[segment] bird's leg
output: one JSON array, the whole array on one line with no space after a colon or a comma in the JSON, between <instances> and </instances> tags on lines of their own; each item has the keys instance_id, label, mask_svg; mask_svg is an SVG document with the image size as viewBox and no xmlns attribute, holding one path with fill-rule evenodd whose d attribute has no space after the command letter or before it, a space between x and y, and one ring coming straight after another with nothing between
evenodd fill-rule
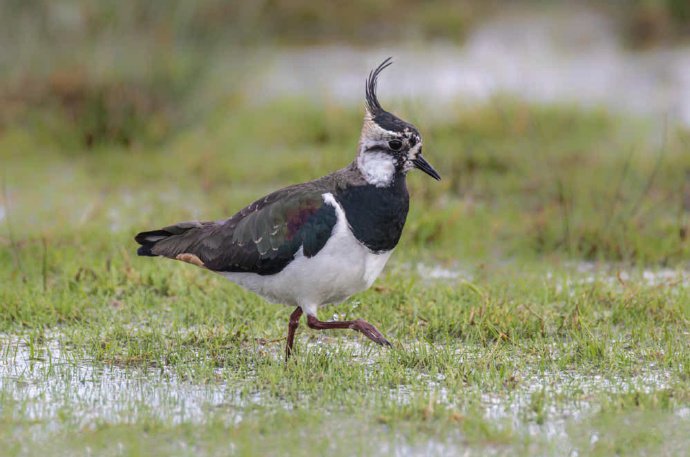
<instances>
[{"instance_id":1,"label":"bird's leg","mask_svg":"<svg viewBox=\"0 0 690 457\"><path fill-rule=\"evenodd\" d=\"M357 319L352 321L331 321L327 322L321 321L314 315L307 315L307 323L310 328L318 330L333 329L350 329L358 331L379 345L387 346L391 346L391 343L371 324L361 319Z\"/></svg>"},{"instance_id":2,"label":"bird's leg","mask_svg":"<svg viewBox=\"0 0 690 457\"><path fill-rule=\"evenodd\" d=\"M299 325L299 321L301 317L303 312L301 307L297 307L290 316L288 328L288 333L286 347L285 361L287 362L292 352L295 332Z\"/></svg>"}]
</instances>

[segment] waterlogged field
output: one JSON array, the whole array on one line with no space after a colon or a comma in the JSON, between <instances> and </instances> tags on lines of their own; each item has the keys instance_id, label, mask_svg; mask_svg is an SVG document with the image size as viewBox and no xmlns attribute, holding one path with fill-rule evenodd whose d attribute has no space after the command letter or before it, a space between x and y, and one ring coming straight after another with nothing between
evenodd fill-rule
<instances>
[{"instance_id":1,"label":"waterlogged field","mask_svg":"<svg viewBox=\"0 0 690 457\"><path fill-rule=\"evenodd\" d=\"M687 267L690 200L688 133L670 128L660 134L641 123L563 107L529 106L500 99L484 107L451 113L446 122L428 126L411 116L425 136L425 155L445 179L439 184L416 172L409 177L413 205L402 241L376 286L343 304L321 310L320 318L363 318L375 324L394 344L382 349L350 331L316 332L300 326L295 357L286 365L282 358L289 308L269 304L214 275L185 264L135 256L134 233L185 219L220 219L275 188L322 175L348 163L353 158L361 112L285 101L252 108L229 101L200 122L182 124L166 140L125 144L68 130L50 120L8 127L0 137L3 189L0 201L0 444L3 455L613 455L679 455L690 446L690 279Z\"/></svg>"}]
</instances>

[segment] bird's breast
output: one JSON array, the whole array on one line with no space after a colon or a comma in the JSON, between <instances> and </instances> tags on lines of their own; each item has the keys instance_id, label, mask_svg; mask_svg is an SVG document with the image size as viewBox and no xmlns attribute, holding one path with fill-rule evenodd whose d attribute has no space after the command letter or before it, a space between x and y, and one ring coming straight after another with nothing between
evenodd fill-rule
<instances>
[{"instance_id":1,"label":"bird's breast","mask_svg":"<svg viewBox=\"0 0 690 457\"><path fill-rule=\"evenodd\" d=\"M337 197L339 202L342 206L353 234L362 244L375 253L380 253L392 250L398 243L405 223L409 207L409 197L403 176L389 187L383 188L371 185L355 186L346 189L339 193Z\"/></svg>"}]
</instances>

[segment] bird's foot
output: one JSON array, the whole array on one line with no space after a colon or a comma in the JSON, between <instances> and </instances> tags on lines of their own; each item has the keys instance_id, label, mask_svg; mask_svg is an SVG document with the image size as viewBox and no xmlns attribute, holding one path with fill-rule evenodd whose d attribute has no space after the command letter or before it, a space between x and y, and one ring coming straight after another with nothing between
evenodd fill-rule
<instances>
[{"instance_id":1,"label":"bird's foot","mask_svg":"<svg viewBox=\"0 0 690 457\"><path fill-rule=\"evenodd\" d=\"M350 329L358 331L376 343L383 346L391 346L391 343L371 324L361 319L350 321L328 321L326 322L320 321L313 315L307 315L307 323L310 328L318 330L335 329Z\"/></svg>"},{"instance_id":2,"label":"bird's foot","mask_svg":"<svg viewBox=\"0 0 690 457\"><path fill-rule=\"evenodd\" d=\"M371 324L361 319L357 319L353 321L350 327L352 329L358 331L363 334L368 338L378 344L384 346L392 346L390 342Z\"/></svg>"}]
</instances>

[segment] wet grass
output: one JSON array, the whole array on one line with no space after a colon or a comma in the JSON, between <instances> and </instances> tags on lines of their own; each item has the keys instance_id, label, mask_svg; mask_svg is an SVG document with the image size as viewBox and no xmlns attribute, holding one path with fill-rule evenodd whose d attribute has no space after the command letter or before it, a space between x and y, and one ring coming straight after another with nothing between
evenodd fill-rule
<instances>
[{"instance_id":1,"label":"wet grass","mask_svg":"<svg viewBox=\"0 0 690 457\"><path fill-rule=\"evenodd\" d=\"M320 317L364 318L376 324L395 345L384 351L352 333L318 333L301 327L294 359L286 366L281 358L289 308L269 304L212 274L179 263L135 257L134 232L185 219L221 219L274 188L319 176L351 161L361 113L331 106L316 107L293 101L250 107L232 100L158 144L133 141L83 144L79 127L60 133L78 140L55 142L52 132L19 125L8 126L0 138L3 190L0 199L0 443L7 455L257 455L448 454L549 455L674 454L686 447L690 429L690 292L687 273L688 171L687 133L670 128L661 135L634 121L562 107L525 106L509 100L496 100L484 107L452 113L444 124L418 125L425 136L425 154L445 178L438 184L417 173L410 176L412 209L401 244L376 286L339 306L323 309Z\"/></svg>"}]
</instances>

